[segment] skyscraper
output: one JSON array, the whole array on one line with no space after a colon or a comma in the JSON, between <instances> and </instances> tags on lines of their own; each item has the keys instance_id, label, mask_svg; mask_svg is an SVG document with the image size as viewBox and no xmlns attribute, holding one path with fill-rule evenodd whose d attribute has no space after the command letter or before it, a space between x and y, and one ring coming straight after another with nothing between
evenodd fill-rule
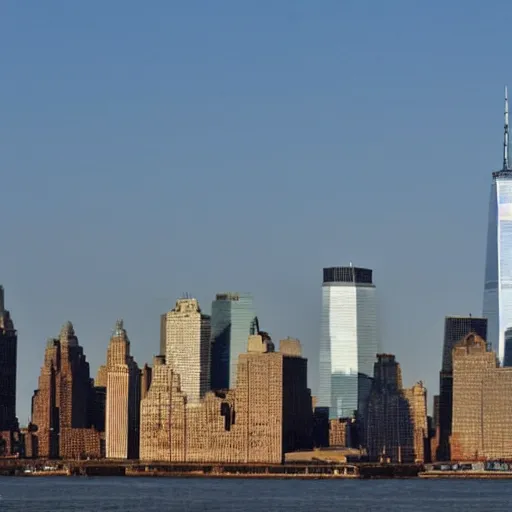
<instances>
[{"instance_id":1,"label":"skyscraper","mask_svg":"<svg viewBox=\"0 0 512 512\"><path fill-rule=\"evenodd\" d=\"M14 327L9 311L5 309L4 300L4 289L0 285L0 432L5 431L11 431L17 428L16 409L16 382L17 360L17 333Z\"/></svg>"},{"instance_id":2,"label":"skyscraper","mask_svg":"<svg viewBox=\"0 0 512 512\"><path fill-rule=\"evenodd\" d=\"M372 270L350 266L340 267L324 268L323 275L319 386L317 408L329 409L329 418L353 417L356 411L363 416L371 386L371 378L375 359L378 351L376 288L372 280Z\"/></svg>"},{"instance_id":3,"label":"skyscraper","mask_svg":"<svg viewBox=\"0 0 512 512\"><path fill-rule=\"evenodd\" d=\"M179 374L181 382L181 389L187 396L188 403L198 403L210 387L210 335L211 331L210 316L203 314L196 299L186 298L177 301L174 309L167 313L166 334L166 364L170 366L174 372Z\"/></svg>"},{"instance_id":4,"label":"skyscraper","mask_svg":"<svg viewBox=\"0 0 512 512\"><path fill-rule=\"evenodd\" d=\"M227 389L235 386L239 355L246 352L247 338L255 328L255 313L252 296L248 294L232 293L216 294L216 299L212 302L211 331L212 350L211 363L211 389Z\"/></svg>"},{"instance_id":5,"label":"skyscraper","mask_svg":"<svg viewBox=\"0 0 512 512\"><path fill-rule=\"evenodd\" d=\"M452 353L455 346L469 333L474 333L484 339L486 339L488 323L486 318L478 318L470 316L450 316L445 318L442 364L440 375L439 418L439 444L437 456L438 460L450 460L450 447L449 443L452 429L452 402L453 380L453 368Z\"/></svg>"},{"instance_id":6,"label":"skyscraper","mask_svg":"<svg viewBox=\"0 0 512 512\"><path fill-rule=\"evenodd\" d=\"M122 320L118 320L115 326L114 332L109 344L107 356L106 417L106 454L107 458L124 459L137 459L139 454L139 436L140 400L140 371L130 352L130 343Z\"/></svg>"},{"instance_id":7,"label":"skyscraper","mask_svg":"<svg viewBox=\"0 0 512 512\"><path fill-rule=\"evenodd\" d=\"M510 166L509 148L508 104L507 89L505 89L505 113L503 155L502 169L492 173L492 181L489 211L486 262L483 301L483 316L488 319L488 340L498 355L499 360L502 365L505 357L505 331L512 326L512 170Z\"/></svg>"},{"instance_id":8,"label":"skyscraper","mask_svg":"<svg viewBox=\"0 0 512 512\"><path fill-rule=\"evenodd\" d=\"M100 435L97 429L92 428L91 400L94 400L93 383L89 371L89 365L76 336L72 323L68 321L62 328L58 339L50 338L47 342L44 359L39 380L39 389L35 391L32 403L32 422L37 428L37 456L53 458L75 458L87 456L99 457L101 452L100 443Z\"/></svg>"},{"instance_id":9,"label":"skyscraper","mask_svg":"<svg viewBox=\"0 0 512 512\"><path fill-rule=\"evenodd\" d=\"M510 435L510 426L512 419L512 369L498 366L496 352L488 350L487 342L475 334L470 334L458 343L453 352L453 423L451 443L452 447L452 459L458 461L497 460L501 459L508 460L512 459L512 439Z\"/></svg>"},{"instance_id":10,"label":"skyscraper","mask_svg":"<svg viewBox=\"0 0 512 512\"><path fill-rule=\"evenodd\" d=\"M403 395L401 369L393 354L378 354L374 367L374 379L369 399L366 421L366 444L370 460L379 460L381 456L388 457L394 462L413 462L414 458L413 449L413 436L411 415L408 402Z\"/></svg>"}]
</instances>

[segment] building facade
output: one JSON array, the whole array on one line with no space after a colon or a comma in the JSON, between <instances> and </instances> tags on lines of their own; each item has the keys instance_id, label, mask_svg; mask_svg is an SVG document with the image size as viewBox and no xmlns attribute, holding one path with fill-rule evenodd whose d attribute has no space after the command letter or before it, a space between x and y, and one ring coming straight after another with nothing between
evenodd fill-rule
<instances>
[{"instance_id":1,"label":"building facade","mask_svg":"<svg viewBox=\"0 0 512 512\"><path fill-rule=\"evenodd\" d=\"M249 334L257 334L255 330L256 316L251 294L231 293L216 294L216 299L212 302L211 329L211 389L228 389L234 387L236 380L238 359L239 355L246 352L247 341Z\"/></svg>"},{"instance_id":2,"label":"building facade","mask_svg":"<svg viewBox=\"0 0 512 512\"><path fill-rule=\"evenodd\" d=\"M68 321L61 329L59 338L47 340L44 361L39 379L39 385L32 398L32 423L35 427L36 445L34 456L45 458L56 458L73 459L85 457L97 458L101 456L101 437L99 431L93 427L91 412L94 395L93 382L90 378L89 366L82 348L79 344L72 324Z\"/></svg>"},{"instance_id":3,"label":"building facade","mask_svg":"<svg viewBox=\"0 0 512 512\"><path fill-rule=\"evenodd\" d=\"M375 376L369 400L365 431L368 456L371 461L388 461L398 463L424 462L428 437L427 414L427 392L421 381L410 388L402 388L401 368L394 355L386 354L378 354L374 372Z\"/></svg>"},{"instance_id":4,"label":"building facade","mask_svg":"<svg viewBox=\"0 0 512 512\"><path fill-rule=\"evenodd\" d=\"M455 347L453 355L453 420L451 441L452 459L464 461L512 459L512 438L510 434L510 425L512 421L512 368L500 368L496 352L489 350L486 341L474 334L470 334Z\"/></svg>"},{"instance_id":5,"label":"building facade","mask_svg":"<svg viewBox=\"0 0 512 512\"><path fill-rule=\"evenodd\" d=\"M0 285L0 432L12 432L18 428L18 423L16 415L16 387L17 365L17 332L14 327L9 311L5 309L4 296L4 288Z\"/></svg>"},{"instance_id":6,"label":"building facade","mask_svg":"<svg viewBox=\"0 0 512 512\"><path fill-rule=\"evenodd\" d=\"M442 366L440 374L440 391L438 408L439 435L436 458L441 461L447 461L451 459L450 446L449 440L450 440L452 425L452 406L453 372L452 355L454 347L466 336L470 333L474 333L486 340L488 324L487 318L480 318L469 316L450 316L445 318Z\"/></svg>"},{"instance_id":7,"label":"building facade","mask_svg":"<svg viewBox=\"0 0 512 512\"><path fill-rule=\"evenodd\" d=\"M488 319L488 340L498 355L499 360L502 365L505 358L505 331L512 326L512 171L510 167L509 154L508 99L506 93L505 100L505 121L503 162L502 169L492 173L492 179L489 209L486 260L483 302L483 316Z\"/></svg>"},{"instance_id":8,"label":"building facade","mask_svg":"<svg viewBox=\"0 0 512 512\"><path fill-rule=\"evenodd\" d=\"M106 446L106 457L116 459L138 459L139 450L140 393L141 395L140 383L141 373L136 363L130 353L130 343L122 319L116 322L113 335L110 340L107 353L106 420L105 440Z\"/></svg>"},{"instance_id":9,"label":"building facade","mask_svg":"<svg viewBox=\"0 0 512 512\"><path fill-rule=\"evenodd\" d=\"M202 313L197 299L178 299L174 309L167 313L166 320L166 362L180 377L181 389L186 395L189 403L198 403L210 388L210 347L211 321L209 316Z\"/></svg>"},{"instance_id":10,"label":"building facade","mask_svg":"<svg viewBox=\"0 0 512 512\"><path fill-rule=\"evenodd\" d=\"M180 376L161 357L154 360L152 382L148 393L141 403L141 460L150 461L248 463L282 463L286 451L311 447L312 412L310 391L307 387L307 361L300 356L300 343L296 340L286 340L280 352L275 352L273 343L265 332L249 337L248 352L239 356L236 390L209 391L199 403L189 404L186 395L181 389Z\"/></svg>"},{"instance_id":11,"label":"building facade","mask_svg":"<svg viewBox=\"0 0 512 512\"><path fill-rule=\"evenodd\" d=\"M408 403L413 436L414 462L422 463L430 460L430 450L429 441L430 437L427 414L427 390L421 381L415 384L410 388L403 389L404 396Z\"/></svg>"},{"instance_id":12,"label":"building facade","mask_svg":"<svg viewBox=\"0 0 512 512\"><path fill-rule=\"evenodd\" d=\"M325 268L323 272L322 307L320 347L318 408L327 409L330 419L353 417L357 411L363 416L370 390L373 367L378 348L376 289L372 279L372 270L350 266L342 267Z\"/></svg>"}]
</instances>

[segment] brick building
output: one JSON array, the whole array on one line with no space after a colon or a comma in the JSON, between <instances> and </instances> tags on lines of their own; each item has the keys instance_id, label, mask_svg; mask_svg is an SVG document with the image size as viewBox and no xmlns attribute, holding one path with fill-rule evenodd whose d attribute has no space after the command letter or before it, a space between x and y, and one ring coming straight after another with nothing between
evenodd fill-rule
<instances>
[{"instance_id":1,"label":"brick building","mask_svg":"<svg viewBox=\"0 0 512 512\"><path fill-rule=\"evenodd\" d=\"M296 340L287 340L283 343L281 352L275 352L273 343L265 332L249 337L247 353L239 356L236 390L209 392L200 403L190 402L182 389L179 374L159 356L154 359L151 387L141 403L141 429L140 456L142 460L194 462L230 462L235 463L254 462L281 463L285 452L311 446L312 411L310 391L307 387L307 361L300 356L300 343Z\"/></svg>"},{"instance_id":2,"label":"brick building","mask_svg":"<svg viewBox=\"0 0 512 512\"><path fill-rule=\"evenodd\" d=\"M512 422L512 368L508 367L503 368L499 367L495 352L491 351L482 337L472 333L459 342L453 350L453 412L452 435L450 440L453 460L512 459L512 438L509 433Z\"/></svg>"},{"instance_id":3,"label":"brick building","mask_svg":"<svg viewBox=\"0 0 512 512\"><path fill-rule=\"evenodd\" d=\"M94 398L93 382L90 378L89 366L70 321L62 327L59 338L48 340L45 352L44 361L39 379L39 388L35 391L32 402L32 423L36 428L36 441L33 456L57 458L101 457L100 433L92 425L91 411Z\"/></svg>"}]
</instances>

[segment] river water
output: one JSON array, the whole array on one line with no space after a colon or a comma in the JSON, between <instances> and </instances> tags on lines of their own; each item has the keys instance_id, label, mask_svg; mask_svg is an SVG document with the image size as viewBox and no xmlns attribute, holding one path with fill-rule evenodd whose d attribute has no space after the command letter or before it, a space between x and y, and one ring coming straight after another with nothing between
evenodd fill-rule
<instances>
[{"instance_id":1,"label":"river water","mask_svg":"<svg viewBox=\"0 0 512 512\"><path fill-rule=\"evenodd\" d=\"M423 480L417 479L395 480L281 480L208 479L204 478L191 479L112 477L0 477L0 512L90 512L114 511L125 512L198 512L202 511L243 512L291 511L296 512L371 511L410 512L433 511L461 512L476 511L512 512L512 481L502 480Z\"/></svg>"}]
</instances>

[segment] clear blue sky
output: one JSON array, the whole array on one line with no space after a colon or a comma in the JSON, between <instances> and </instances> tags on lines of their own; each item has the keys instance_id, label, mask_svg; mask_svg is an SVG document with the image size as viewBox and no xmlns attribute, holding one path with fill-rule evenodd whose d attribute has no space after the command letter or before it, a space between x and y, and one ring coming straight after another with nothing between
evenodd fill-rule
<instances>
[{"instance_id":1,"label":"clear blue sky","mask_svg":"<svg viewBox=\"0 0 512 512\"><path fill-rule=\"evenodd\" d=\"M382 350L398 355L406 385L423 378L431 397L438 387L444 315L481 313L486 222L491 172L501 166L503 85L512 84L511 1L478 2L344 1L133 1L3 0L1 8L0 152L2 229L1 280L19 335L18 416L26 423L47 337L56 336L63 322L72 320L94 374L104 359L115 318L124 317L136 359L141 365L158 351L159 318L184 291L196 296L207 313L214 293L229 290L253 292L262 326L276 339L289 335L301 338L310 362L310 385L316 391L322 266L353 264L373 268L379 294Z\"/></svg>"}]
</instances>

